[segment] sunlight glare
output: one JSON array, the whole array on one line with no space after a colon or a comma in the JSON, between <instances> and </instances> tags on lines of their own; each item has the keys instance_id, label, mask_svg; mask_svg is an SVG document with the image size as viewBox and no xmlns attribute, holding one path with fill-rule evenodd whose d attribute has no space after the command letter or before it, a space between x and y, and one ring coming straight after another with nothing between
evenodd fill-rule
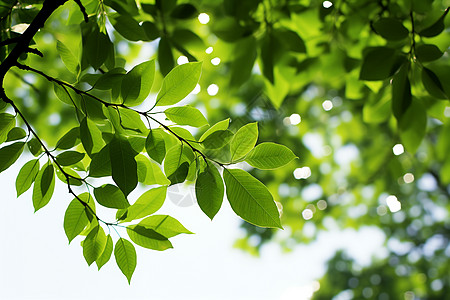
<instances>
[{"instance_id":1,"label":"sunlight glare","mask_svg":"<svg viewBox=\"0 0 450 300\"><path fill-rule=\"evenodd\" d=\"M200 13L198 17L198 19L201 24L205 24L209 23L210 19L209 15L205 13Z\"/></svg>"},{"instance_id":2,"label":"sunlight glare","mask_svg":"<svg viewBox=\"0 0 450 300\"><path fill-rule=\"evenodd\" d=\"M218 91L219 91L219 87L215 84L212 84L207 87L207 92L210 96L214 96L217 95Z\"/></svg>"}]
</instances>

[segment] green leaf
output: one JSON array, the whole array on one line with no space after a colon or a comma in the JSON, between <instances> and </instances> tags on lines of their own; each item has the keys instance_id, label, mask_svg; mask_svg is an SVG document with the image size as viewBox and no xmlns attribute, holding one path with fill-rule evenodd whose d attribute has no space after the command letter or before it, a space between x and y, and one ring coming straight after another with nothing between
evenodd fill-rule
<instances>
[{"instance_id":1,"label":"green leaf","mask_svg":"<svg viewBox=\"0 0 450 300\"><path fill-rule=\"evenodd\" d=\"M80 124L80 138L82 143L85 150L88 155L93 155L91 154L96 153L101 150L104 144L102 137L102 133L101 132L93 121L88 118L84 118Z\"/></svg>"},{"instance_id":2,"label":"green leaf","mask_svg":"<svg viewBox=\"0 0 450 300\"><path fill-rule=\"evenodd\" d=\"M69 243L77 236L82 232L89 222L86 211L86 207L79 200L75 198L70 203L65 213L64 220L64 230L67 237L69 241Z\"/></svg>"},{"instance_id":3,"label":"green leaf","mask_svg":"<svg viewBox=\"0 0 450 300\"><path fill-rule=\"evenodd\" d=\"M399 130L400 138L407 151L413 154L416 152L422 141L424 137L426 132L427 118L426 110L423 104L419 100L413 99L413 101L408 109L402 117L399 123Z\"/></svg>"},{"instance_id":4,"label":"green leaf","mask_svg":"<svg viewBox=\"0 0 450 300\"><path fill-rule=\"evenodd\" d=\"M160 164L161 164L166 154L166 149L165 145L164 134L165 134L162 129L154 129L149 131L149 133L146 140L146 144L145 147L147 152L149 156L150 157Z\"/></svg>"},{"instance_id":5,"label":"green leaf","mask_svg":"<svg viewBox=\"0 0 450 300\"><path fill-rule=\"evenodd\" d=\"M254 148L258 138L258 127L256 122L254 122L241 127L236 133L231 141L231 160L234 161L238 160L246 155L250 151Z\"/></svg>"},{"instance_id":6,"label":"green leaf","mask_svg":"<svg viewBox=\"0 0 450 300\"><path fill-rule=\"evenodd\" d=\"M278 209L274 201L272 196L266 187L259 181L243 170L237 169L224 169L224 179L226 187L226 192L228 200L234 212L248 222L261 227L271 227L282 228L280 222Z\"/></svg>"},{"instance_id":7,"label":"green leaf","mask_svg":"<svg viewBox=\"0 0 450 300\"><path fill-rule=\"evenodd\" d=\"M43 150L41 144L36 138L33 138L27 142L28 149L30 150L31 154L35 156L36 158L41 152L42 154Z\"/></svg>"},{"instance_id":8,"label":"green leaf","mask_svg":"<svg viewBox=\"0 0 450 300\"><path fill-rule=\"evenodd\" d=\"M386 47L371 47L364 50L364 55L362 64L360 72L360 79L363 80L372 81L383 80L393 75L403 62L405 57L398 55L395 49Z\"/></svg>"},{"instance_id":9,"label":"green leaf","mask_svg":"<svg viewBox=\"0 0 450 300\"><path fill-rule=\"evenodd\" d=\"M232 139L234 135L230 130L220 130L213 132L209 135L202 141L202 145L207 149L217 149L221 148L229 143Z\"/></svg>"},{"instance_id":10,"label":"green leaf","mask_svg":"<svg viewBox=\"0 0 450 300\"><path fill-rule=\"evenodd\" d=\"M126 70L120 67L119 68L115 68L102 75L95 82L95 84L90 84L97 89L102 90L110 90L118 86L120 86L122 81L125 76L126 72Z\"/></svg>"},{"instance_id":11,"label":"green leaf","mask_svg":"<svg viewBox=\"0 0 450 300\"><path fill-rule=\"evenodd\" d=\"M170 181L172 185L184 182L186 179L188 175L189 171L189 163L185 161L186 162L182 162L178 167L172 174L167 177Z\"/></svg>"},{"instance_id":12,"label":"green leaf","mask_svg":"<svg viewBox=\"0 0 450 300\"><path fill-rule=\"evenodd\" d=\"M86 55L88 63L96 70L97 70L101 67L108 57L108 51L105 51L110 48L112 44L107 34L101 32L97 29L90 33L86 40L84 55Z\"/></svg>"},{"instance_id":13,"label":"green leaf","mask_svg":"<svg viewBox=\"0 0 450 300\"><path fill-rule=\"evenodd\" d=\"M136 257L136 252L134 247L132 243L127 240L121 237L115 244L114 254L116 262L118 266L122 272L126 277L129 283L130 283L132 275L136 267L137 258Z\"/></svg>"},{"instance_id":14,"label":"green leaf","mask_svg":"<svg viewBox=\"0 0 450 300\"><path fill-rule=\"evenodd\" d=\"M433 61L438 59L442 57L443 53L436 45L430 44L424 44L415 48L415 52L417 59L423 63Z\"/></svg>"},{"instance_id":15,"label":"green leaf","mask_svg":"<svg viewBox=\"0 0 450 300\"><path fill-rule=\"evenodd\" d=\"M164 112L168 119L180 125L187 125L195 127L200 127L208 124L208 122L201 112L197 108L190 106L184 106L180 107L172 107L165 110Z\"/></svg>"},{"instance_id":16,"label":"green leaf","mask_svg":"<svg viewBox=\"0 0 450 300\"><path fill-rule=\"evenodd\" d=\"M117 187L113 185L109 184L105 184L97 188L94 188L94 194L97 201L101 205L110 208L123 209L129 207L130 205L121 190Z\"/></svg>"},{"instance_id":17,"label":"green leaf","mask_svg":"<svg viewBox=\"0 0 450 300\"><path fill-rule=\"evenodd\" d=\"M108 15L108 18L116 31L123 36L126 40L134 41L147 40L147 35L143 29L135 19L128 15L123 15L115 14L113 15Z\"/></svg>"},{"instance_id":18,"label":"green leaf","mask_svg":"<svg viewBox=\"0 0 450 300\"><path fill-rule=\"evenodd\" d=\"M384 38L388 40L401 40L407 37L409 33L408 29L403 25L401 21L393 18L381 18L373 23L373 27L377 33L381 35Z\"/></svg>"},{"instance_id":19,"label":"green leaf","mask_svg":"<svg viewBox=\"0 0 450 300\"><path fill-rule=\"evenodd\" d=\"M193 62L177 66L164 78L161 90L159 92L156 101L156 105L161 106L172 105L177 103L187 96L195 87L200 77L201 73L201 68L202 64L199 62Z\"/></svg>"},{"instance_id":20,"label":"green leaf","mask_svg":"<svg viewBox=\"0 0 450 300\"><path fill-rule=\"evenodd\" d=\"M177 5L173 10L170 15L172 18L179 19L186 19L195 18L198 14L198 12L196 8L192 4L186 3L182 3L184 4Z\"/></svg>"},{"instance_id":21,"label":"green leaf","mask_svg":"<svg viewBox=\"0 0 450 300\"><path fill-rule=\"evenodd\" d=\"M10 167L18 159L22 152L25 144L24 142L17 142L10 145L4 147L0 149L0 173L4 171Z\"/></svg>"},{"instance_id":22,"label":"green leaf","mask_svg":"<svg viewBox=\"0 0 450 300\"><path fill-rule=\"evenodd\" d=\"M0 144L1 144L7 140L8 132L9 134L10 130L14 128L16 121L14 116L10 114L4 113L0 113Z\"/></svg>"},{"instance_id":23,"label":"green leaf","mask_svg":"<svg viewBox=\"0 0 450 300\"><path fill-rule=\"evenodd\" d=\"M168 177L174 173L185 161L189 164L194 160L194 155L190 147L178 144L169 149L166 155L164 162L164 172L166 175Z\"/></svg>"},{"instance_id":24,"label":"green leaf","mask_svg":"<svg viewBox=\"0 0 450 300\"><path fill-rule=\"evenodd\" d=\"M147 37L151 42L159 37L160 37L160 33L158 29L155 24L149 21L145 21L141 25L147 36Z\"/></svg>"},{"instance_id":25,"label":"green leaf","mask_svg":"<svg viewBox=\"0 0 450 300\"><path fill-rule=\"evenodd\" d=\"M56 145L56 148L66 150L71 148L78 144L80 141L80 129L79 127L75 127L70 130L62 137L59 139Z\"/></svg>"},{"instance_id":26,"label":"green leaf","mask_svg":"<svg viewBox=\"0 0 450 300\"><path fill-rule=\"evenodd\" d=\"M109 144L107 144L97 153L92 155L92 159L89 168L89 176L92 177L103 177L110 176L112 175L111 166L110 154L109 147L110 149Z\"/></svg>"},{"instance_id":27,"label":"green leaf","mask_svg":"<svg viewBox=\"0 0 450 300\"><path fill-rule=\"evenodd\" d=\"M136 244L142 247L154 250L163 251L174 247L168 239L168 238L164 236L152 229L147 228L140 225L132 225L127 227L127 232L131 240Z\"/></svg>"},{"instance_id":28,"label":"green leaf","mask_svg":"<svg viewBox=\"0 0 450 300\"><path fill-rule=\"evenodd\" d=\"M130 71L126 74L122 81L121 88L121 96L123 100L123 104L129 106L135 106L140 104L146 99L150 92L153 83L155 70L155 60L151 60L142 63L136 66Z\"/></svg>"},{"instance_id":29,"label":"green leaf","mask_svg":"<svg viewBox=\"0 0 450 300\"><path fill-rule=\"evenodd\" d=\"M26 137L27 135L24 129L23 129L19 127L14 127L8 132L6 141L14 141L22 139Z\"/></svg>"},{"instance_id":30,"label":"green leaf","mask_svg":"<svg viewBox=\"0 0 450 300\"><path fill-rule=\"evenodd\" d=\"M35 159L31 160L24 165L19 172L19 173L16 180L16 184L17 197L18 197L29 189L34 181L40 169L39 160Z\"/></svg>"},{"instance_id":31,"label":"green leaf","mask_svg":"<svg viewBox=\"0 0 450 300\"><path fill-rule=\"evenodd\" d=\"M64 166L68 166L73 165L77 163L82 160L85 156L85 153L81 153L76 151L66 151L61 153L55 157L57 162L61 165Z\"/></svg>"},{"instance_id":32,"label":"green leaf","mask_svg":"<svg viewBox=\"0 0 450 300\"><path fill-rule=\"evenodd\" d=\"M229 118L218 122L212 126L205 132L202 135L199 140L199 142L201 142L205 140L208 136L217 131L222 130L227 130L229 126L230 119Z\"/></svg>"},{"instance_id":33,"label":"green leaf","mask_svg":"<svg viewBox=\"0 0 450 300\"><path fill-rule=\"evenodd\" d=\"M57 40L56 48L64 64L68 70L72 73L76 75L79 73L80 69L80 65L78 60L75 56L66 45L64 45L61 41Z\"/></svg>"},{"instance_id":34,"label":"green leaf","mask_svg":"<svg viewBox=\"0 0 450 300\"><path fill-rule=\"evenodd\" d=\"M113 241L111 235L110 236L108 233L105 247L102 253L96 261L96 262L98 269L99 270L100 270L102 266L106 264L110 259L111 255L113 251Z\"/></svg>"},{"instance_id":35,"label":"green leaf","mask_svg":"<svg viewBox=\"0 0 450 300\"><path fill-rule=\"evenodd\" d=\"M104 250L107 242L106 236L104 231L102 227L98 225L91 230L83 242L83 255L85 259L89 266L100 257Z\"/></svg>"},{"instance_id":36,"label":"green leaf","mask_svg":"<svg viewBox=\"0 0 450 300\"><path fill-rule=\"evenodd\" d=\"M173 55L172 48L171 44L168 38L163 36L160 40L158 46L158 59L160 72L161 72L163 76L165 76L171 71L174 66L175 63Z\"/></svg>"},{"instance_id":37,"label":"green leaf","mask_svg":"<svg viewBox=\"0 0 450 300\"><path fill-rule=\"evenodd\" d=\"M186 229L179 221L172 217L167 215L155 215L145 218L138 224L146 228L152 229L158 233L168 238L170 238L182 233L188 234L192 234L192 232Z\"/></svg>"},{"instance_id":38,"label":"green leaf","mask_svg":"<svg viewBox=\"0 0 450 300\"><path fill-rule=\"evenodd\" d=\"M427 68L423 67L421 75L422 75L422 82L425 88L431 96L433 96L440 99L446 99L448 98L445 92L441 82L437 76L434 72Z\"/></svg>"},{"instance_id":39,"label":"green leaf","mask_svg":"<svg viewBox=\"0 0 450 300\"><path fill-rule=\"evenodd\" d=\"M419 32L419 35L423 37L433 37L439 35L445 28L444 20L449 10L450 9L446 9L443 15L434 23L428 27L424 29Z\"/></svg>"},{"instance_id":40,"label":"green leaf","mask_svg":"<svg viewBox=\"0 0 450 300\"><path fill-rule=\"evenodd\" d=\"M32 199L35 212L48 204L53 194L54 190L55 183L54 174L54 168L52 164L48 164L43 166L36 178L34 183Z\"/></svg>"},{"instance_id":41,"label":"green leaf","mask_svg":"<svg viewBox=\"0 0 450 300\"><path fill-rule=\"evenodd\" d=\"M119 136L115 136L111 141L109 145L109 150L111 162L112 177L114 181L126 196L132 191L134 190L137 185L138 180L137 177L137 164L134 158L136 154L133 150L129 142L125 139Z\"/></svg>"},{"instance_id":42,"label":"green leaf","mask_svg":"<svg viewBox=\"0 0 450 300\"><path fill-rule=\"evenodd\" d=\"M138 198L134 204L128 207L128 211L126 219L123 221L127 222L145 217L154 213L159 210L162 206L164 202L166 197L167 187L163 186L161 187L153 188L144 193Z\"/></svg>"},{"instance_id":43,"label":"green leaf","mask_svg":"<svg viewBox=\"0 0 450 300\"><path fill-rule=\"evenodd\" d=\"M287 164L297 157L295 155L290 149L285 146L274 143L262 143L256 146L246 157L245 161L255 168L266 170L279 168Z\"/></svg>"},{"instance_id":44,"label":"green leaf","mask_svg":"<svg viewBox=\"0 0 450 300\"><path fill-rule=\"evenodd\" d=\"M216 167L209 164L208 163L204 171L199 173L195 185L195 189L197 201L200 207L205 214L212 220L219 210L222 204L224 195L224 185L220 174Z\"/></svg>"},{"instance_id":45,"label":"green leaf","mask_svg":"<svg viewBox=\"0 0 450 300\"><path fill-rule=\"evenodd\" d=\"M143 155L137 155L136 159L138 167L138 180L146 185L168 185L171 183L166 177L163 173L160 167L156 164L151 162L148 158Z\"/></svg>"},{"instance_id":46,"label":"green leaf","mask_svg":"<svg viewBox=\"0 0 450 300\"><path fill-rule=\"evenodd\" d=\"M291 51L299 53L306 53L306 47L305 43L301 37L294 31L286 29L281 29L283 30L277 30L276 33L280 40L289 51Z\"/></svg>"},{"instance_id":47,"label":"green leaf","mask_svg":"<svg viewBox=\"0 0 450 300\"><path fill-rule=\"evenodd\" d=\"M401 119L402 115L406 112L412 101L411 87L410 82L408 76L409 66L409 62L400 68L399 72L395 74L392 80L392 110L395 117L399 120Z\"/></svg>"}]
</instances>

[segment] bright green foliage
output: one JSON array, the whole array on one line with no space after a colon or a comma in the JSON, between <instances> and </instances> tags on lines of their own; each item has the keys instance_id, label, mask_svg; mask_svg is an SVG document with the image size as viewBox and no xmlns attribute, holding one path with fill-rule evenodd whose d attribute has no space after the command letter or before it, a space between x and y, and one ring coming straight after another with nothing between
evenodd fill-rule
<instances>
[{"instance_id":1,"label":"bright green foliage","mask_svg":"<svg viewBox=\"0 0 450 300\"><path fill-rule=\"evenodd\" d=\"M195 87L199 79L201 72L202 63L192 63L188 64L184 64L176 67L164 78L161 89L158 94L156 101L156 105L163 106L172 105L177 103L188 95Z\"/></svg>"},{"instance_id":2,"label":"bright green foliage","mask_svg":"<svg viewBox=\"0 0 450 300\"><path fill-rule=\"evenodd\" d=\"M87 209L85 205L78 200L80 199L73 199L70 203L65 213L64 220L64 230L69 241L69 243L77 236L81 233L88 223L88 215L86 211Z\"/></svg>"},{"instance_id":3,"label":"bright green foliage","mask_svg":"<svg viewBox=\"0 0 450 300\"><path fill-rule=\"evenodd\" d=\"M107 239L102 227L100 226L96 226L88 234L83 242L83 254L88 265L90 265L99 258L102 253L106 245Z\"/></svg>"},{"instance_id":4,"label":"bright green foliage","mask_svg":"<svg viewBox=\"0 0 450 300\"><path fill-rule=\"evenodd\" d=\"M35 212L48 204L53 194L55 185L54 168L52 164L48 163L49 164L44 165L39 172L36 177L34 184L32 198Z\"/></svg>"},{"instance_id":5,"label":"bright green foliage","mask_svg":"<svg viewBox=\"0 0 450 300\"><path fill-rule=\"evenodd\" d=\"M111 208L123 209L129 207L130 205L127 200L125 196L119 188L111 184L106 184L94 189L94 194L97 202L103 206Z\"/></svg>"},{"instance_id":6,"label":"bright green foliage","mask_svg":"<svg viewBox=\"0 0 450 300\"><path fill-rule=\"evenodd\" d=\"M127 240L121 237L116 243L114 249L114 254L116 262L122 272L127 278L129 283L130 283L132 275L136 267L137 260L136 257L136 252L134 247L132 243Z\"/></svg>"},{"instance_id":7,"label":"bright green foliage","mask_svg":"<svg viewBox=\"0 0 450 300\"><path fill-rule=\"evenodd\" d=\"M208 124L207 120L199 110L194 107L190 106L184 106L180 107L175 107L169 108L164 112L168 119L180 125L187 125L195 127L200 127Z\"/></svg>"},{"instance_id":8,"label":"bright green foliage","mask_svg":"<svg viewBox=\"0 0 450 300\"><path fill-rule=\"evenodd\" d=\"M163 204L166 197L167 186L151 189L141 195L134 204L127 208L125 221L130 221L142 218L152 214L159 210Z\"/></svg>"},{"instance_id":9,"label":"bright green foliage","mask_svg":"<svg viewBox=\"0 0 450 300\"><path fill-rule=\"evenodd\" d=\"M142 103L146 98L150 92L153 83L155 63L154 60L142 63L136 66L123 77L121 85L121 96L124 104L128 106L135 106Z\"/></svg>"},{"instance_id":10,"label":"bright green foliage","mask_svg":"<svg viewBox=\"0 0 450 300\"><path fill-rule=\"evenodd\" d=\"M113 241L111 235L110 236L108 233L105 247L102 253L98 258L96 261L96 262L98 269L99 270L100 270L102 266L106 264L110 259L113 251Z\"/></svg>"},{"instance_id":11,"label":"bright green foliage","mask_svg":"<svg viewBox=\"0 0 450 300\"><path fill-rule=\"evenodd\" d=\"M234 212L248 222L263 227L275 227L282 228L280 222L278 209L273 200L272 196L265 186L259 181L243 170L235 169L224 169L224 181L225 181L227 197Z\"/></svg>"},{"instance_id":12,"label":"bright green foliage","mask_svg":"<svg viewBox=\"0 0 450 300\"><path fill-rule=\"evenodd\" d=\"M39 160L35 159L37 160L31 160L29 161L22 167L17 176L16 182L16 186L17 196L19 196L28 190L31 186L35 180L40 168Z\"/></svg>"},{"instance_id":13,"label":"bright green foliage","mask_svg":"<svg viewBox=\"0 0 450 300\"><path fill-rule=\"evenodd\" d=\"M176 184L194 184L200 208L211 220L219 210L223 199L225 183L227 197L234 211L249 223L242 222L249 237L256 235L261 242L255 247L243 238L237 245L253 252L273 237L288 249L294 240L304 244L314 239L305 234L304 225L308 223L318 232L329 225L330 217L341 227L379 226L389 238L410 241L420 249L434 233L446 237L444 221L431 214L424 225L417 221L434 205L447 211L450 176L448 109L450 90L448 1L308 1L185 1L83 0L85 15L75 1L24 1L0 4L0 80L0 173L13 165L24 150L34 156L22 168L15 182L18 196L34 185L32 199L36 211L50 202L55 185L55 173L72 198L65 216L64 228L70 242L78 235L86 236L82 250L89 264L95 261L99 269L110 259L114 243L116 262L129 281L136 266L134 244L120 237L126 230L133 242L146 248L162 250L172 247L169 239L178 234L191 232L170 216L153 214L164 204L167 189ZM424 291L434 291L431 283L440 276L444 285L436 299L442 298L448 286L441 262L434 272L423 271L431 262L422 256L411 275L427 273L428 279L417 288L414 280L397 284L428 298ZM383 201L391 194L399 197L403 212L393 215ZM419 182L426 176L435 178L435 191L424 190ZM105 220L103 210L95 211L96 202L115 213L117 219ZM415 264L389 251L390 263ZM281 223L290 230L285 242L272 228L281 228ZM23 35L15 35L13 27L19 24L31 24ZM205 11L212 19L207 25L200 24L196 16ZM405 154L394 155L391 148L399 142L406 147ZM307 199L310 186L321 192L319 198ZM356 155L347 162L341 158L342 153ZM311 219L301 219L303 211L312 212ZM155 51L148 51L148 42L154 40ZM442 258L446 252L441 249L434 254ZM198 84L201 92L190 94ZM182 126L199 127L191 132ZM24 6L34 14L23 14ZM244 165L248 172L234 168ZM356 288L354 298L362 298ZM360 207L364 213L355 216ZM324 298L334 297L338 290ZM257 229L251 224L267 227Z\"/></svg>"},{"instance_id":14,"label":"bright green foliage","mask_svg":"<svg viewBox=\"0 0 450 300\"><path fill-rule=\"evenodd\" d=\"M258 138L258 128L257 123L252 123L246 125L242 127L236 132L231 141L231 160L234 161L238 160L247 154L250 150L254 148Z\"/></svg>"},{"instance_id":15,"label":"bright green foliage","mask_svg":"<svg viewBox=\"0 0 450 300\"><path fill-rule=\"evenodd\" d=\"M245 161L255 168L267 170L268 169L275 169L283 166L290 162L296 158L295 154L288 148L282 145L277 144L273 143L262 143L258 145L246 156Z\"/></svg>"},{"instance_id":16,"label":"bright green foliage","mask_svg":"<svg viewBox=\"0 0 450 300\"><path fill-rule=\"evenodd\" d=\"M224 185L221 176L216 167L208 164L205 169L201 172L199 172L195 185L195 190L198 204L204 213L212 220L219 210L222 204L224 193Z\"/></svg>"}]
</instances>

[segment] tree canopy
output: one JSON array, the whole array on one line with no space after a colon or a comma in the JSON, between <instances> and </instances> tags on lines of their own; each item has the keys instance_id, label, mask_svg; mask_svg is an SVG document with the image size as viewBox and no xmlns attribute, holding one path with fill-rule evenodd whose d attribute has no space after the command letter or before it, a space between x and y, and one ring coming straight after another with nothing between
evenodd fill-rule
<instances>
[{"instance_id":1,"label":"tree canopy","mask_svg":"<svg viewBox=\"0 0 450 300\"><path fill-rule=\"evenodd\" d=\"M30 0L0 1L0 75L2 86L0 93L0 171L4 171L23 157L27 159L16 178L17 197L29 190L36 212L50 202L57 179L67 186L71 199L64 217L64 229L69 242L82 235L83 255L90 266L95 262L99 269L114 255L117 265L130 282L136 263L135 245L159 251L171 248L170 238L190 231L170 216L157 214L171 185L186 183L194 185L198 206L211 220L219 212L224 196L241 219L248 236L235 242L237 246L255 254L265 242L278 241L286 251L298 243L309 243L322 231L337 226L341 228L379 227L386 235L387 254L374 259L372 266L362 269L340 252L333 258L314 298L327 299L341 293L350 293L357 298L396 299L400 294L439 299L450 289L448 253L448 211L450 188L450 123L449 4L448 0L359 1L270 0L226 1L198 0L80 0ZM101 213L114 209L115 220L106 220ZM138 185L147 186L143 195L133 193ZM284 228L283 239L276 228Z\"/></svg>"}]
</instances>

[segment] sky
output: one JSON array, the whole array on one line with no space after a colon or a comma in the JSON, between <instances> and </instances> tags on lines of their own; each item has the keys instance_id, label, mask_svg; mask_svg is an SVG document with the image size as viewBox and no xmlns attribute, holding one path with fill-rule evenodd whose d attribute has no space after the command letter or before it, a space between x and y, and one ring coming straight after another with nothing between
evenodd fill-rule
<instances>
[{"instance_id":1,"label":"sky","mask_svg":"<svg viewBox=\"0 0 450 300\"><path fill-rule=\"evenodd\" d=\"M366 228L359 232L348 230L343 231L333 230L320 235L317 241L309 245L297 245L292 253L284 254L274 242L263 247L259 259L233 247L233 242L244 234L239 228L240 220L232 211L226 201L215 219L211 222L188 196L181 204L179 196L191 193L192 189L170 189L169 198L158 213L172 215L195 234L178 236L171 239L175 248L161 252L146 249L136 246L138 263L130 285L117 267L113 257L99 272L94 264L89 268L83 257L80 242L82 238L78 237L69 245L62 226L65 209L72 199L63 184L58 184L50 204L34 214L31 199L31 189L17 200L14 184L19 169L27 161L19 161L16 165L0 174L0 184L2 195L3 226L0 226L1 245L0 250L0 299L96 299L150 299L154 300L173 299L250 299L306 300L318 286L316 281L325 273L325 262L340 248L345 248L362 264L367 263L372 255L379 255L384 237L378 230Z\"/></svg>"}]
</instances>

